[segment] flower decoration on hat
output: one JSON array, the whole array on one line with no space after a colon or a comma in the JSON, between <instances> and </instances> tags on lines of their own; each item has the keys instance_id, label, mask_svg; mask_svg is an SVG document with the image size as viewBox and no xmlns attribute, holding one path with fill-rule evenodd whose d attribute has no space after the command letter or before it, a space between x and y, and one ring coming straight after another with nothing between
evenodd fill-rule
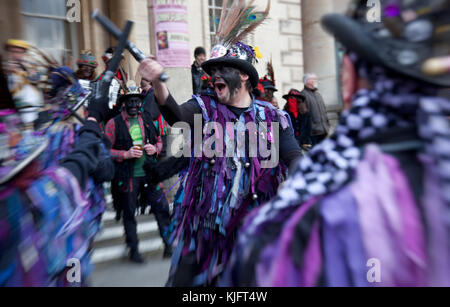
<instances>
[{"instance_id":1,"label":"flower decoration on hat","mask_svg":"<svg viewBox=\"0 0 450 307\"><path fill-rule=\"evenodd\" d=\"M255 46L254 48L255 54L258 59L262 59L263 56L262 55L259 49L259 47Z\"/></svg>"}]
</instances>

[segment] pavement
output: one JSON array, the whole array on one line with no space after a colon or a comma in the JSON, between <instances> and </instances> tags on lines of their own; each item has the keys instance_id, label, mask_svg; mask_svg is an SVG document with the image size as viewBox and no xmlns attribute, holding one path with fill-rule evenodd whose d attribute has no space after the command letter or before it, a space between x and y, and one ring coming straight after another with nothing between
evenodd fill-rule
<instances>
[{"instance_id":1,"label":"pavement","mask_svg":"<svg viewBox=\"0 0 450 307\"><path fill-rule=\"evenodd\" d=\"M168 277L170 266L170 260L163 260L162 255L156 255L146 259L146 263L142 265L133 264L125 260L107 264L97 265L90 279L90 285L93 287L164 287Z\"/></svg>"}]
</instances>

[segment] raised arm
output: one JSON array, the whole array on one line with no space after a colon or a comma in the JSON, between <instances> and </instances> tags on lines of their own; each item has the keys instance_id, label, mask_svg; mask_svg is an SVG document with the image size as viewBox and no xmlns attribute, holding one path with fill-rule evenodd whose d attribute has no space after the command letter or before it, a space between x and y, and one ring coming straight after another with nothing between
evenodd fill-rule
<instances>
[{"instance_id":1,"label":"raised arm","mask_svg":"<svg viewBox=\"0 0 450 307\"><path fill-rule=\"evenodd\" d=\"M164 105L169 97L170 93L165 83L160 82L159 78L163 72L163 66L156 61L154 57L152 58L148 58L144 60L140 63L139 70L140 75L144 78L152 83L154 89L155 99L159 105Z\"/></svg>"},{"instance_id":2,"label":"raised arm","mask_svg":"<svg viewBox=\"0 0 450 307\"><path fill-rule=\"evenodd\" d=\"M195 100L191 100L182 105L179 105L170 93L165 83L159 81L159 77L163 71L163 67L151 57L141 62L139 69L140 75L147 80L152 82L154 90L155 99L160 108L162 114L169 124L173 125L178 122L186 122L192 127L194 123L194 115L203 113L202 112L201 108Z\"/></svg>"}]
</instances>

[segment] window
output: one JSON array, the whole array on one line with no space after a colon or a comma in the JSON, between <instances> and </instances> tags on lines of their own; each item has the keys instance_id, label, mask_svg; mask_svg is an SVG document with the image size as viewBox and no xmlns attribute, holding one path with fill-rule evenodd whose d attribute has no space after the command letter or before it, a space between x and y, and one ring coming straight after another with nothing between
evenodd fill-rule
<instances>
[{"instance_id":1,"label":"window","mask_svg":"<svg viewBox=\"0 0 450 307\"><path fill-rule=\"evenodd\" d=\"M23 30L23 35L24 39L42 49L53 56L59 61L63 63L65 59L72 57L76 58L78 56L77 31L76 23L69 23L66 19L67 12L66 1L62 0L21 0L21 12L24 21Z\"/></svg>"},{"instance_id":2,"label":"window","mask_svg":"<svg viewBox=\"0 0 450 307\"><path fill-rule=\"evenodd\" d=\"M215 35L217 31L218 26L222 10L223 2L223 0L209 0L209 13L210 29L210 33L211 45L214 46L215 44ZM230 7L233 1L228 1L228 5L227 3L228 8Z\"/></svg>"}]
</instances>

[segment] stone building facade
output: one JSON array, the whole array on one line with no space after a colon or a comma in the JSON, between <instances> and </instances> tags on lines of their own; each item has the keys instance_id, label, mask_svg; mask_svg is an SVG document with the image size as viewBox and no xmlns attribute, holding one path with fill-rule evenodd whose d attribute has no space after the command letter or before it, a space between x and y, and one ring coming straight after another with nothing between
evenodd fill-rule
<instances>
[{"instance_id":1,"label":"stone building facade","mask_svg":"<svg viewBox=\"0 0 450 307\"><path fill-rule=\"evenodd\" d=\"M99 60L108 46L116 44L115 40L110 37L90 18L92 11L98 9L113 20L117 25L122 26L128 18L136 23L130 39L146 53L155 53L153 6L153 0L80 0L76 1L62 0L0 0L0 43L11 37L29 39L37 45L60 55L65 54L66 63L73 65L80 50L92 50ZM277 87L280 91L276 95L281 105L285 105L282 96L292 88L303 89L303 73L308 72L317 72L323 94L332 119L335 119L341 105L338 87L335 41L320 28L320 17L327 13L343 11L347 5L348 0L272 0L270 19L261 26L249 39L248 43L258 46L263 56L256 68L262 76L266 74L266 62L272 59L276 74ZM193 58L193 50L198 46L203 46L209 51L212 46L211 38L214 28L214 18L218 17L223 0L183 0L186 6L189 31L190 58ZM191 93L190 71L189 67L167 69L170 79L169 86L178 100L183 101L190 97ZM69 9L76 2L80 3L81 22L70 23L64 20L63 8ZM131 77L136 75L137 63L128 56L126 67ZM266 5L266 0L257 0L256 4L262 8ZM101 64L99 71L104 68Z\"/></svg>"},{"instance_id":2,"label":"stone building facade","mask_svg":"<svg viewBox=\"0 0 450 307\"><path fill-rule=\"evenodd\" d=\"M65 64L74 67L80 50L91 50L96 56L100 65L97 72L100 73L104 68L101 57L105 50L116 43L91 17L92 12L98 9L121 28L127 19L136 22L130 38L145 54L156 54L156 40L154 20L154 0L0 0L0 43L2 46L8 38L18 38L28 40L52 54ZM249 37L247 43L258 47L263 56L256 67L261 76L266 75L266 63L272 59L279 91L276 95L282 108L286 102L281 97L292 88L303 90L303 75L307 72L314 72L319 76L320 86L332 123L336 124L342 105L339 92L337 49L334 39L323 31L320 25L320 19L324 14L334 12L343 12L350 0L271 0L270 18L253 34ZM171 2L183 3L187 8L189 47L189 57L193 60L193 51L198 46L204 46L206 50L211 50L215 24L214 20L219 17L223 0L163 0ZM192 94L191 73L189 66L179 68L167 68L166 72L169 76L168 86L175 98L181 103L190 98ZM80 22L68 22L65 13L75 4L79 4ZM135 78L138 64L127 53L125 67L130 77ZM177 149L177 131L172 131L168 151L174 153ZM256 0L255 3L263 9L268 0ZM173 197L174 189L169 197Z\"/></svg>"}]
</instances>

